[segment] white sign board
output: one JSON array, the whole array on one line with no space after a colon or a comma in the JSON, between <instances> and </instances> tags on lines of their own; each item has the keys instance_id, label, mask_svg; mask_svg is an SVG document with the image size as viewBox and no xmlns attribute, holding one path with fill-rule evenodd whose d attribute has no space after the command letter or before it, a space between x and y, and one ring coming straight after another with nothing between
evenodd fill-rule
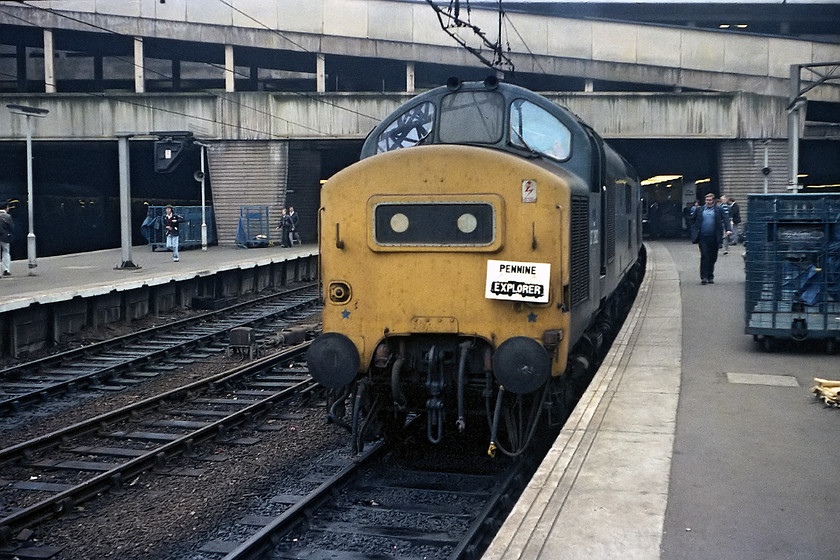
<instances>
[{"instance_id":1,"label":"white sign board","mask_svg":"<svg viewBox=\"0 0 840 560\"><path fill-rule=\"evenodd\" d=\"M487 266L485 297L489 299L498 299L522 302L543 303L549 303L550 263L535 263L489 260Z\"/></svg>"}]
</instances>

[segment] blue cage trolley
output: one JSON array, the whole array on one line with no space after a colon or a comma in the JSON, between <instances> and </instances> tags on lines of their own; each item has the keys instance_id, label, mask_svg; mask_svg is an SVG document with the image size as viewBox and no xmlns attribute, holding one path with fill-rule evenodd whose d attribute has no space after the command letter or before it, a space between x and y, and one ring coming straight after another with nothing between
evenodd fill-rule
<instances>
[{"instance_id":1,"label":"blue cage trolley","mask_svg":"<svg viewBox=\"0 0 840 560\"><path fill-rule=\"evenodd\" d=\"M265 247L271 245L270 233L269 210L269 206L242 206L240 209L240 215L236 235L236 246L243 248L248 248Z\"/></svg>"},{"instance_id":2,"label":"blue cage trolley","mask_svg":"<svg viewBox=\"0 0 840 560\"><path fill-rule=\"evenodd\" d=\"M824 339L830 352L835 351L840 340L840 194L785 194L781 195L752 195L748 196L745 313L745 332L752 335L767 350L771 350L776 340L789 339L800 341L808 339Z\"/></svg>"},{"instance_id":3,"label":"blue cage trolley","mask_svg":"<svg viewBox=\"0 0 840 560\"><path fill-rule=\"evenodd\" d=\"M179 247L184 250L202 246L201 232L202 218L202 206L173 206L173 212L182 216L184 220L179 229ZM141 226L141 233L147 240L153 251L160 249L166 250L166 233L164 224L165 206L149 206L146 218ZM209 206L205 206L205 218L207 226L208 245L217 245L217 238L213 208Z\"/></svg>"}]
</instances>

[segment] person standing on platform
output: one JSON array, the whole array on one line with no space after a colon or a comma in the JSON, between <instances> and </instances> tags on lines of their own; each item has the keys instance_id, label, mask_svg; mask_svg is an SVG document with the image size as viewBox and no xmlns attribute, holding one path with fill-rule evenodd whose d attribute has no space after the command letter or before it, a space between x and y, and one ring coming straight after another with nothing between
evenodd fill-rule
<instances>
[{"instance_id":1,"label":"person standing on platform","mask_svg":"<svg viewBox=\"0 0 840 560\"><path fill-rule=\"evenodd\" d=\"M729 229L731 229L730 209L728 197L725 195L720 196L719 206L724 212L726 218L726 222L730 224ZM729 253L728 248L729 248L730 234L731 232L727 231L722 237L721 246L723 250L723 254L725 255Z\"/></svg>"},{"instance_id":2,"label":"person standing on platform","mask_svg":"<svg viewBox=\"0 0 840 560\"><path fill-rule=\"evenodd\" d=\"M729 197L730 207L730 217L732 225L732 234L731 245L738 245L742 235L740 209L738 203L734 200L736 199Z\"/></svg>"},{"instance_id":3,"label":"person standing on platform","mask_svg":"<svg viewBox=\"0 0 840 560\"><path fill-rule=\"evenodd\" d=\"M166 246L172 250L174 262L179 262L179 248L180 228L181 222L184 221L183 217L175 213L174 213L172 205L167 205L165 208L164 223L167 237Z\"/></svg>"},{"instance_id":4,"label":"person standing on platform","mask_svg":"<svg viewBox=\"0 0 840 560\"><path fill-rule=\"evenodd\" d=\"M648 224L649 228L648 230L649 236L653 239L659 239L661 225L660 220L660 208L657 201L653 201L650 205L648 211Z\"/></svg>"},{"instance_id":5,"label":"person standing on platform","mask_svg":"<svg viewBox=\"0 0 840 560\"><path fill-rule=\"evenodd\" d=\"M715 196L712 192L705 195L705 207L696 206L692 215L691 232L691 242L698 244L700 252L700 269L701 285L714 284L714 268L722 241L722 235L731 235L731 227L728 217L720 206L716 204Z\"/></svg>"},{"instance_id":6,"label":"person standing on platform","mask_svg":"<svg viewBox=\"0 0 840 560\"><path fill-rule=\"evenodd\" d=\"M683 235L688 234L690 238L691 224L691 220L694 209L697 204L696 200L694 203L688 201L682 211L682 213L684 224L684 230Z\"/></svg>"},{"instance_id":7,"label":"person standing on platform","mask_svg":"<svg viewBox=\"0 0 840 560\"><path fill-rule=\"evenodd\" d=\"M300 239L296 230L298 222L299 216L295 211L293 206L290 206L289 209L288 218L290 223L289 242L289 246L293 248L295 239Z\"/></svg>"},{"instance_id":8,"label":"person standing on platform","mask_svg":"<svg viewBox=\"0 0 840 560\"><path fill-rule=\"evenodd\" d=\"M285 248L288 247L291 224L286 208L281 208L281 215L278 224L275 229L281 231L281 239L280 241L281 247Z\"/></svg>"},{"instance_id":9,"label":"person standing on platform","mask_svg":"<svg viewBox=\"0 0 840 560\"><path fill-rule=\"evenodd\" d=\"M9 213L10 205L7 200L0 209L0 263L2 263L2 276L11 276L10 265L11 265L10 244L12 240L13 220Z\"/></svg>"}]
</instances>

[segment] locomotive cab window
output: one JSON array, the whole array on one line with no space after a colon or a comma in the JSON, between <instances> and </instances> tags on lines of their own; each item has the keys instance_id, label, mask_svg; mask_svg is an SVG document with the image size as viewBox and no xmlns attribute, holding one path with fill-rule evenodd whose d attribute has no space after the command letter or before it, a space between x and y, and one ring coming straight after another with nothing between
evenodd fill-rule
<instances>
[{"instance_id":1,"label":"locomotive cab window","mask_svg":"<svg viewBox=\"0 0 840 560\"><path fill-rule=\"evenodd\" d=\"M412 107L397 117L377 138L377 153L380 153L417 145L426 140L432 133L435 114L435 106L430 102L425 102Z\"/></svg>"},{"instance_id":2,"label":"locomotive cab window","mask_svg":"<svg viewBox=\"0 0 840 560\"><path fill-rule=\"evenodd\" d=\"M568 159L571 153L571 132L565 125L547 111L533 103L523 99L517 99L511 104L510 121L510 144L562 161Z\"/></svg>"},{"instance_id":3,"label":"locomotive cab window","mask_svg":"<svg viewBox=\"0 0 840 560\"><path fill-rule=\"evenodd\" d=\"M441 142L459 144L481 143L486 144L493 144L498 142L502 139L505 107L505 98L497 92L475 91L453 93L445 96L441 101L439 138Z\"/></svg>"}]
</instances>

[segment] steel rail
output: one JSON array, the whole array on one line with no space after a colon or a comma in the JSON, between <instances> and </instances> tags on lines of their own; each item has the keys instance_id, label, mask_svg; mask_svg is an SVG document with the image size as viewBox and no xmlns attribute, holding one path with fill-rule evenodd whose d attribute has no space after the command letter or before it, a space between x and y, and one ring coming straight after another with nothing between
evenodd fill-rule
<instances>
[{"instance_id":1,"label":"steel rail","mask_svg":"<svg viewBox=\"0 0 840 560\"><path fill-rule=\"evenodd\" d=\"M306 300L258 317L251 317L227 322L223 328L215 328L210 333L196 335L186 341L150 351L146 351L133 358L127 358L120 363L107 366L94 371L76 376L66 380L47 384L32 391L12 395L7 398L0 397L0 409L7 413L19 409L21 405L42 400L49 394L63 393L79 385L87 385L136 368L140 364L154 363L166 357L174 351L179 350L183 351L195 346L207 345L231 329L265 320L268 316L292 312L312 304L318 298L317 294ZM56 367L68 362L76 361L83 357L90 358L92 353L102 353L122 348L134 341L144 340L156 335L160 336L170 332L183 331L185 327L230 315L238 309L253 308L268 300L281 298L317 288L317 284L309 284L289 291L242 303L219 311L181 320L165 326L147 329L52 356L33 361L0 371L0 376L4 381L12 376L37 369L42 371L48 367Z\"/></svg>"},{"instance_id":2,"label":"steel rail","mask_svg":"<svg viewBox=\"0 0 840 560\"><path fill-rule=\"evenodd\" d=\"M220 419L105 472L99 474L78 485L0 519L0 543L7 542L15 531L30 526L61 513L111 487L119 487L124 479L138 475L165 459L168 452L192 448L195 443L207 440L217 433L224 433L225 428L239 425L275 402L292 394L307 390L316 383L310 378L283 390L274 393L239 410L224 418ZM311 343L307 342L239 367L164 393L142 401L0 451L0 464L17 457L28 457L38 450L65 442L68 438L87 433L155 406L175 396L189 393L202 388L207 388L222 380L226 381L264 370L276 364L302 355Z\"/></svg>"},{"instance_id":3,"label":"steel rail","mask_svg":"<svg viewBox=\"0 0 840 560\"><path fill-rule=\"evenodd\" d=\"M350 464L292 506L226 555L223 560L254 560L271 557L286 535L299 525L313 522L317 511L336 498L336 490L345 487L357 475L367 472L362 469L391 448L385 441L380 440ZM530 477L528 473L534 471L533 461L516 460L495 475L496 482L488 493L481 510L477 513L446 557L450 560L477 560L494 534L499 516L505 516L509 507ZM310 549L304 549L304 554L313 553ZM338 555L341 551L329 551ZM282 556L290 554L287 550ZM295 554L303 552L298 549ZM364 526L357 529L363 531Z\"/></svg>"},{"instance_id":4,"label":"steel rail","mask_svg":"<svg viewBox=\"0 0 840 560\"><path fill-rule=\"evenodd\" d=\"M495 535L494 531L491 535L491 528L500 512L504 515L502 522L507 515L507 509L501 509L503 501L511 497L511 493L515 491L517 484L521 488L531 478L522 476L526 468L522 460L513 463L509 469L502 478L492 497L487 502L459 543L448 556L448 560L476 560L490 542L482 544L482 540ZM518 496L513 496L514 501Z\"/></svg>"},{"instance_id":5,"label":"steel rail","mask_svg":"<svg viewBox=\"0 0 840 560\"><path fill-rule=\"evenodd\" d=\"M352 478L365 465L389 448L381 439L355 458L352 463L323 483L316 489L261 529L254 535L225 556L222 560L258 560L267 558L278 540L283 534L298 524L305 521L311 510L316 509L328 500L332 498L334 489Z\"/></svg>"},{"instance_id":6,"label":"steel rail","mask_svg":"<svg viewBox=\"0 0 840 560\"><path fill-rule=\"evenodd\" d=\"M280 293L276 293L257 299L238 303L223 309L201 314L175 321L164 326L152 327L91 344L78 348L55 354L13 366L0 370L0 379L16 375L25 370L35 368L40 369L69 360L74 360L80 355L85 355L92 350L98 352L111 349L112 346L122 346L136 339L142 339L153 333L180 329L192 323L198 323L225 313L228 313L273 299L295 294L318 285L312 282Z\"/></svg>"},{"instance_id":7,"label":"steel rail","mask_svg":"<svg viewBox=\"0 0 840 560\"><path fill-rule=\"evenodd\" d=\"M157 405L162 401L212 385L223 380L231 380L247 374L254 369L269 367L275 363L287 360L302 355L312 342L308 341L291 348L258 359L254 361L171 390L135 403L102 414L84 421L0 450L0 465L43 449L59 444L64 440L97 430L101 425L114 423Z\"/></svg>"}]
</instances>

